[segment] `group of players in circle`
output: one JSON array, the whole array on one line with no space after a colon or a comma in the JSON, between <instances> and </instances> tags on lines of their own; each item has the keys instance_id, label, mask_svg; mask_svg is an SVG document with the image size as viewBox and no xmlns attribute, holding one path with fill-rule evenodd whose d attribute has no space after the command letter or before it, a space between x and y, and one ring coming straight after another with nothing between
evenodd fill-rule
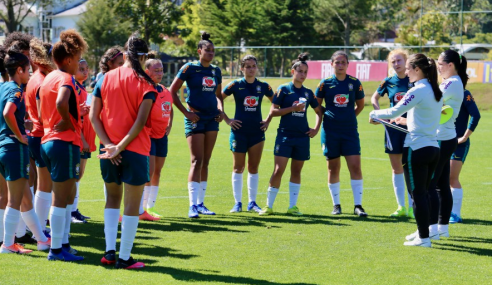
<instances>
[{"instance_id":1,"label":"group of players in circle","mask_svg":"<svg viewBox=\"0 0 492 285\"><path fill-rule=\"evenodd\" d=\"M30 253L16 238L23 237L28 226L39 250L49 250L48 260L75 261L83 259L69 243L71 221L89 219L78 212L79 181L83 175L87 160L96 149L95 137L100 139L100 167L105 186L104 226L106 249L101 260L103 264L128 269L143 268L144 264L133 259L131 253L139 220L157 220L161 217L155 209L161 171L167 155L168 138L173 122L173 104L185 117L185 134L190 151L191 163L188 177L189 217L196 218L200 215L216 215L204 205L208 176L208 167L222 119L231 127L230 146L233 156L232 188L235 204L230 212L242 212L243 173L247 162L248 211L271 216L284 171L291 159L290 196L287 214L301 216L297 203L301 185L301 172L305 161L310 160L310 140L321 130L321 147L327 160L328 186L332 199L334 216L342 213L340 202L340 157L344 156L350 173L354 202L354 214L363 217L368 216L362 205L363 184L360 157L361 151L356 118L364 108L364 91L360 80L347 74L349 59L344 51L336 51L331 58L334 75L321 81L315 92L303 86L308 71L307 54L301 54L291 65L292 82L280 85L275 93L269 84L256 78L258 61L249 54L240 61L243 78L232 81L222 89L221 69L212 64L215 51L209 34L203 33L198 44L198 61L184 64L169 89L159 84L163 76L163 63L152 56L146 42L132 34L123 48L113 47L106 52L100 62L101 72L90 99L83 84L88 76L88 64L82 57L88 47L84 39L73 29L61 33L59 42L52 45L20 33L10 34L0 52L3 82L0 86L0 167L0 219L1 253ZM409 56L406 50L394 50L387 58L396 74L385 79L371 98L375 111L370 112L370 122L376 124L375 119L385 119L407 130L408 134L386 127L385 142L393 170L393 181L398 208L391 216L408 216L416 219L418 231L406 237L405 245L431 246L430 240L449 236L448 223L461 222L462 189L459 180L459 175L470 145L469 137L477 126L480 115L471 94L463 88L467 84L466 58L451 50L442 53L437 62L420 53ZM262 209L257 205L258 171L267 130L273 117L281 117L274 148L274 167L267 193L267 205ZM225 113L223 99L234 95L236 109L233 119ZM272 103L268 116L263 120L260 106L265 95ZM450 120L440 125L443 103L454 110ZM306 114L309 105L317 114L314 128L310 128ZM379 99L388 93L391 108L379 111ZM36 163L36 183L29 182L30 158ZM187 90L186 106L180 101L178 93L185 82ZM115 252L119 221L121 225L121 239L118 257ZM408 211L405 205L405 180L408 191ZM438 69L445 82L438 85ZM120 217L120 206L124 198L124 212ZM49 219L50 231L45 227Z\"/></svg>"}]
</instances>

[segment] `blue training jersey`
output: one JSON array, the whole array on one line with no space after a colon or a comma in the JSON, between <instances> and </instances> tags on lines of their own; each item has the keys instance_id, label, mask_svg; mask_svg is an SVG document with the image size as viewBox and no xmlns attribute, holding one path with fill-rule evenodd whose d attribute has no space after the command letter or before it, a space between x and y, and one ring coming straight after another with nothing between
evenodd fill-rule
<instances>
[{"instance_id":1,"label":"blue training jersey","mask_svg":"<svg viewBox=\"0 0 492 285\"><path fill-rule=\"evenodd\" d=\"M102 98L101 95L101 90L103 83L105 75L106 74L102 74L96 84L93 90L92 95L95 97Z\"/></svg>"},{"instance_id":2,"label":"blue training jersey","mask_svg":"<svg viewBox=\"0 0 492 285\"><path fill-rule=\"evenodd\" d=\"M236 133L253 133L264 132L260 129L262 120L261 105L263 96L272 97L273 93L271 86L267 83L257 79L251 84L247 82L245 78L238 79L231 82L223 89L223 93L227 95L227 96L234 95L235 102L236 106L234 119L242 121L241 128L232 131Z\"/></svg>"},{"instance_id":3,"label":"blue training jersey","mask_svg":"<svg viewBox=\"0 0 492 285\"><path fill-rule=\"evenodd\" d=\"M303 86L300 88L296 88L292 82L279 86L273 99L273 104L279 105L281 109L293 106L299 103L300 98L306 98L306 107L304 111L297 112L293 112L286 114L281 117L279 128L277 129L278 135L289 137L305 137L309 136L305 133L309 131L307 115L307 106L311 106L314 110L319 105L311 89L309 89Z\"/></svg>"},{"instance_id":4,"label":"blue training jersey","mask_svg":"<svg viewBox=\"0 0 492 285\"><path fill-rule=\"evenodd\" d=\"M408 76L402 79L395 74L394 76L385 78L381 83L376 92L381 96L387 94L390 101L390 107L394 107L405 95L413 86L413 84L409 82Z\"/></svg>"},{"instance_id":5,"label":"blue training jersey","mask_svg":"<svg viewBox=\"0 0 492 285\"><path fill-rule=\"evenodd\" d=\"M10 82L5 83L0 86L0 109L2 114L8 102L12 102L16 107L15 116L17 124L22 135L26 135L24 124L24 120L26 113L24 98L24 93L22 88L14 82L10 80ZM18 140L14 137L10 137L14 134L7 124L3 115L0 115L0 147L7 144L18 143Z\"/></svg>"},{"instance_id":6,"label":"blue training jersey","mask_svg":"<svg viewBox=\"0 0 492 285\"><path fill-rule=\"evenodd\" d=\"M361 82L356 78L349 75L342 81L339 81L334 74L333 76L325 79L320 82L316 90L316 97L319 98L324 99L326 108L323 119L323 129L350 130L357 130L357 121L355 113L355 101L362 99L365 97L364 91Z\"/></svg>"},{"instance_id":7,"label":"blue training jersey","mask_svg":"<svg viewBox=\"0 0 492 285\"><path fill-rule=\"evenodd\" d=\"M467 129L474 131L477 126L481 116L472 94L468 90L464 90L464 97L458 117L456 119L455 123L457 136L458 138L462 137L465 133Z\"/></svg>"},{"instance_id":8,"label":"blue training jersey","mask_svg":"<svg viewBox=\"0 0 492 285\"><path fill-rule=\"evenodd\" d=\"M202 66L200 61L186 63L179 71L177 75L178 78L186 82L188 97L185 99L187 104L194 109L200 112L214 115L218 113L216 93L215 93L217 88L222 82L221 69L214 65L207 67Z\"/></svg>"}]
</instances>

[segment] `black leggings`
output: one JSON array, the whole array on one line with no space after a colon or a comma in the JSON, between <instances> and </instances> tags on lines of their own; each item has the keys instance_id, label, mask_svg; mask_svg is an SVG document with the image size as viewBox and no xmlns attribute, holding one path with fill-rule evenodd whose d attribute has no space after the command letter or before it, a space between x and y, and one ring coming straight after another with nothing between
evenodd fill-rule
<instances>
[{"instance_id":1,"label":"black leggings","mask_svg":"<svg viewBox=\"0 0 492 285\"><path fill-rule=\"evenodd\" d=\"M440 153L439 160L428 190L430 199L430 224L438 224L445 225L449 224L449 221L452 210L453 203L453 199L450 186L450 159L457 147L457 138L440 142Z\"/></svg>"},{"instance_id":2,"label":"black leggings","mask_svg":"<svg viewBox=\"0 0 492 285\"><path fill-rule=\"evenodd\" d=\"M439 148L430 146L414 150L404 146L402 160L407 188L408 191L414 201L413 206L415 218L419 232L420 238L429 238L429 230L430 212L428 194L429 185L433 174L439 159Z\"/></svg>"}]
</instances>

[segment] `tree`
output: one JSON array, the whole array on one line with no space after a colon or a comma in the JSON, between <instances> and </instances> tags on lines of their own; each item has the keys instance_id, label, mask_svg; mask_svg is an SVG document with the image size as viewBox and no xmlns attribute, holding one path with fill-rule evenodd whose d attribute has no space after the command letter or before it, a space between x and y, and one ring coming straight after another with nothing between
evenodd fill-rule
<instances>
[{"instance_id":1,"label":"tree","mask_svg":"<svg viewBox=\"0 0 492 285\"><path fill-rule=\"evenodd\" d=\"M40 7L45 7L53 3L51 1L35 0L34 1L14 0L0 0L0 7L3 9L0 9L0 20L4 21L7 29L7 33L12 33L12 32L21 30L21 22L25 19L35 6Z\"/></svg>"}]
</instances>

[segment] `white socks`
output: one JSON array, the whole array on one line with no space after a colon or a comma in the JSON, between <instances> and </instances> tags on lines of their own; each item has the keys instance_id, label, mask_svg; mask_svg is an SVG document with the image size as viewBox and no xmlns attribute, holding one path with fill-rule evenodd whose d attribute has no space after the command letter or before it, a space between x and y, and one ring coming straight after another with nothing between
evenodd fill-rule
<instances>
[{"instance_id":1,"label":"white socks","mask_svg":"<svg viewBox=\"0 0 492 285\"><path fill-rule=\"evenodd\" d=\"M204 203L204 200L207 187L207 181L201 181L200 184L200 188L198 192L197 199L197 205L200 204Z\"/></svg>"},{"instance_id":2,"label":"white socks","mask_svg":"<svg viewBox=\"0 0 492 285\"><path fill-rule=\"evenodd\" d=\"M4 219L5 209L0 209L0 242L3 242L4 234Z\"/></svg>"},{"instance_id":3,"label":"white socks","mask_svg":"<svg viewBox=\"0 0 492 285\"><path fill-rule=\"evenodd\" d=\"M277 195L279 191L279 189L274 187L270 187L268 188L267 197L267 206L271 209L273 209L273 205Z\"/></svg>"},{"instance_id":4,"label":"white socks","mask_svg":"<svg viewBox=\"0 0 492 285\"><path fill-rule=\"evenodd\" d=\"M66 208L61 208L53 206L51 208L50 223L51 233L51 248L54 249L58 249L62 247L62 241L64 233L65 222L66 216Z\"/></svg>"},{"instance_id":5,"label":"white socks","mask_svg":"<svg viewBox=\"0 0 492 285\"><path fill-rule=\"evenodd\" d=\"M15 232L20 219L20 211L9 207L6 207L4 218L4 234L3 245L6 247L10 246L14 244Z\"/></svg>"},{"instance_id":6,"label":"white socks","mask_svg":"<svg viewBox=\"0 0 492 285\"><path fill-rule=\"evenodd\" d=\"M241 173L237 173L233 172L232 175L232 184L233 194L235 201L235 203L241 202L242 200L242 194L243 178L243 174Z\"/></svg>"},{"instance_id":7,"label":"white socks","mask_svg":"<svg viewBox=\"0 0 492 285\"><path fill-rule=\"evenodd\" d=\"M119 218L120 210L118 209L105 209L104 212L104 229L106 245L106 252L110 250L116 250L116 243L118 230Z\"/></svg>"},{"instance_id":8,"label":"white socks","mask_svg":"<svg viewBox=\"0 0 492 285\"><path fill-rule=\"evenodd\" d=\"M404 207L405 205L405 194L406 190L405 187L404 174L397 174L393 173L392 176L392 180L394 188L394 191L396 198L398 206Z\"/></svg>"},{"instance_id":9,"label":"white socks","mask_svg":"<svg viewBox=\"0 0 492 285\"><path fill-rule=\"evenodd\" d=\"M334 205L340 205L340 182L336 182L338 183L328 183L328 187L332 198L333 204Z\"/></svg>"},{"instance_id":10,"label":"white socks","mask_svg":"<svg viewBox=\"0 0 492 285\"><path fill-rule=\"evenodd\" d=\"M65 224L63 237L62 242L62 244L66 244L69 243L69 236L71 225L71 212L73 208L73 204L69 204L71 205L67 205L65 215Z\"/></svg>"},{"instance_id":11,"label":"white socks","mask_svg":"<svg viewBox=\"0 0 492 285\"><path fill-rule=\"evenodd\" d=\"M159 186L150 186L150 192L148 196L147 205L146 207L149 208L153 208L155 205L159 190Z\"/></svg>"},{"instance_id":12,"label":"white socks","mask_svg":"<svg viewBox=\"0 0 492 285\"><path fill-rule=\"evenodd\" d=\"M144 189L142 197L142 201L140 211L140 213L143 213L144 208L147 208L148 201L152 186L144 186Z\"/></svg>"},{"instance_id":13,"label":"white socks","mask_svg":"<svg viewBox=\"0 0 492 285\"><path fill-rule=\"evenodd\" d=\"M351 180L351 184L353 195L354 201L354 205L362 205L363 187L363 181L362 179L360 180Z\"/></svg>"},{"instance_id":14,"label":"white socks","mask_svg":"<svg viewBox=\"0 0 492 285\"><path fill-rule=\"evenodd\" d=\"M248 173L247 186L248 184L248 194L249 202L256 201L257 194L258 190L259 181L259 177L258 173L254 174Z\"/></svg>"},{"instance_id":15,"label":"white socks","mask_svg":"<svg viewBox=\"0 0 492 285\"><path fill-rule=\"evenodd\" d=\"M41 226L43 230L45 230L52 201L52 193L48 193L37 190L35 197L34 208Z\"/></svg>"},{"instance_id":16,"label":"white socks","mask_svg":"<svg viewBox=\"0 0 492 285\"><path fill-rule=\"evenodd\" d=\"M142 194L141 199L139 207L139 215L143 214L145 210L144 209L144 194L143 196Z\"/></svg>"},{"instance_id":17,"label":"white socks","mask_svg":"<svg viewBox=\"0 0 492 285\"><path fill-rule=\"evenodd\" d=\"M47 238L43 232L43 229L39 221L34 209L32 209L24 213L23 211L21 214L22 218L32 232L37 241L46 242Z\"/></svg>"},{"instance_id":18,"label":"white socks","mask_svg":"<svg viewBox=\"0 0 492 285\"><path fill-rule=\"evenodd\" d=\"M26 234L26 225L25 221L21 217L17 225L15 233L16 237L20 238Z\"/></svg>"},{"instance_id":19,"label":"white socks","mask_svg":"<svg viewBox=\"0 0 492 285\"><path fill-rule=\"evenodd\" d=\"M73 204L72 211L76 211L78 209L79 193L79 182L76 182L76 193Z\"/></svg>"},{"instance_id":20,"label":"white socks","mask_svg":"<svg viewBox=\"0 0 492 285\"><path fill-rule=\"evenodd\" d=\"M289 192L290 196L289 203L289 208L291 208L294 206L296 206L300 190L300 184L289 182Z\"/></svg>"},{"instance_id":21,"label":"white socks","mask_svg":"<svg viewBox=\"0 0 492 285\"><path fill-rule=\"evenodd\" d=\"M130 257L131 251L136 234L138 226L139 220L139 216L129 216L123 215L121 229L120 249L119 254L119 258L127 261Z\"/></svg>"},{"instance_id":22,"label":"white socks","mask_svg":"<svg viewBox=\"0 0 492 285\"><path fill-rule=\"evenodd\" d=\"M452 212L453 213L461 217L461 211L463 195L463 189L461 188L451 188L452 195L453 199L453 203Z\"/></svg>"},{"instance_id":23,"label":"white socks","mask_svg":"<svg viewBox=\"0 0 492 285\"><path fill-rule=\"evenodd\" d=\"M196 203L199 190L200 191L201 191L200 187L200 183L196 182L188 182L189 200L190 206L197 205Z\"/></svg>"}]
</instances>

